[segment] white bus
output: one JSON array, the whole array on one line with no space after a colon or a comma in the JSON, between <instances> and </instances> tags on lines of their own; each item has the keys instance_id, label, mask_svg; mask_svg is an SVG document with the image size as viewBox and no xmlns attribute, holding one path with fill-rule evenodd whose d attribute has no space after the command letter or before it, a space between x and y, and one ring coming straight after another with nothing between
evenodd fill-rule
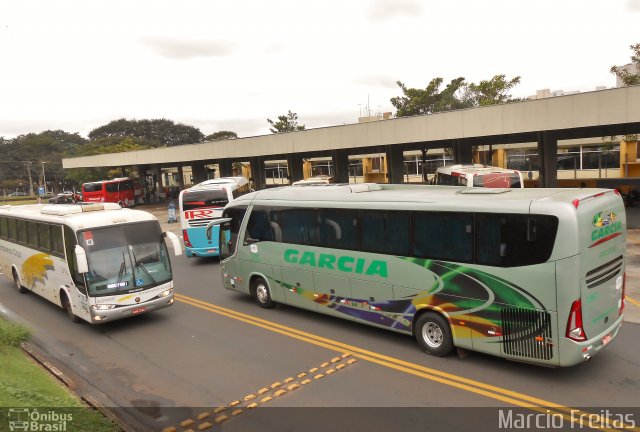
<instances>
[{"instance_id":1,"label":"white bus","mask_svg":"<svg viewBox=\"0 0 640 432\"><path fill-rule=\"evenodd\" d=\"M556 366L568 366L587 361L608 346L617 335L623 320L625 285L626 225L625 209L620 195L609 189L498 189L379 184L279 188L259 191L234 201L225 208L223 217L210 224L221 224L221 271L224 288L251 295L264 308L282 303L415 336L424 351L440 357L457 347L520 361Z\"/></svg>"},{"instance_id":2,"label":"white bus","mask_svg":"<svg viewBox=\"0 0 640 432\"><path fill-rule=\"evenodd\" d=\"M31 291L62 307L73 321L83 320L94 324L107 322L170 306L173 302L173 282L171 265L164 238L170 238L176 256L181 254L180 242L176 235L170 232L162 233L160 225L155 217L147 212L125 209L114 203L96 204L70 204L7 206L0 207L0 271L13 281L20 292Z\"/></svg>"},{"instance_id":3,"label":"white bus","mask_svg":"<svg viewBox=\"0 0 640 432\"><path fill-rule=\"evenodd\" d=\"M185 256L190 257L210 257L219 255L218 234L214 235L212 240L206 239L205 226L214 219L220 217L225 206L236 198L250 192L249 182L245 177L239 176L237 177L226 177L208 180L181 191L179 198L179 206L181 225L185 247Z\"/></svg>"},{"instance_id":4,"label":"white bus","mask_svg":"<svg viewBox=\"0 0 640 432\"><path fill-rule=\"evenodd\" d=\"M523 188L524 186L522 175L520 171L478 164L459 164L441 167L437 169L433 181L437 185L475 187L494 188Z\"/></svg>"}]
</instances>

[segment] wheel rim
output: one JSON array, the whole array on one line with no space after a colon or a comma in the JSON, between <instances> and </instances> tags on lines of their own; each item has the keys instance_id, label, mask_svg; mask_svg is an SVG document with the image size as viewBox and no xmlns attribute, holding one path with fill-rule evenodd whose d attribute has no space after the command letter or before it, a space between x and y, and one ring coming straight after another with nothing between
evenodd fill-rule
<instances>
[{"instance_id":1,"label":"wheel rim","mask_svg":"<svg viewBox=\"0 0 640 432\"><path fill-rule=\"evenodd\" d=\"M267 287L263 284L260 284L256 286L256 296L259 302L261 303L265 303L267 302L269 298L268 291Z\"/></svg>"},{"instance_id":2,"label":"wheel rim","mask_svg":"<svg viewBox=\"0 0 640 432\"><path fill-rule=\"evenodd\" d=\"M439 348L442 344L444 339L444 335L442 330L440 326L433 322L427 322L422 328L422 335L423 339L428 346L432 348Z\"/></svg>"}]
</instances>

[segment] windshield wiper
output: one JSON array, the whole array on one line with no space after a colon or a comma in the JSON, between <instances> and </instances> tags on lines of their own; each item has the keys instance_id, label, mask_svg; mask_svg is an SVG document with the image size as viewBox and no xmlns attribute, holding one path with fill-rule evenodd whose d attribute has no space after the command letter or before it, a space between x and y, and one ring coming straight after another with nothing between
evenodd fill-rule
<instances>
[{"instance_id":1,"label":"windshield wiper","mask_svg":"<svg viewBox=\"0 0 640 432\"><path fill-rule=\"evenodd\" d=\"M152 282L154 284L156 284L156 282L152 275L150 273L146 268L143 263L140 263L137 259L133 248L130 244L130 250L133 257L134 262L135 266L142 268L142 269Z\"/></svg>"},{"instance_id":2,"label":"windshield wiper","mask_svg":"<svg viewBox=\"0 0 640 432\"><path fill-rule=\"evenodd\" d=\"M119 270L117 282L119 287L119 285L121 281L121 279L124 274L126 270L126 260L125 255L123 250L122 255L123 259Z\"/></svg>"}]
</instances>

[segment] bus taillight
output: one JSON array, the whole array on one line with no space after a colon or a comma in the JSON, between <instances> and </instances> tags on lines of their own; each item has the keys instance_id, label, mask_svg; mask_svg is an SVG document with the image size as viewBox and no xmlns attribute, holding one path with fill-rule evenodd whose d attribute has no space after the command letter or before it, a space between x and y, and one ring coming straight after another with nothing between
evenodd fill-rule
<instances>
[{"instance_id":1,"label":"bus taillight","mask_svg":"<svg viewBox=\"0 0 640 432\"><path fill-rule=\"evenodd\" d=\"M583 326L582 313L581 300L579 299L572 303L570 312L567 324L566 333L566 337L575 341L581 342L586 340L586 337Z\"/></svg>"},{"instance_id":2,"label":"bus taillight","mask_svg":"<svg viewBox=\"0 0 640 432\"><path fill-rule=\"evenodd\" d=\"M188 234L186 229L183 229L183 237L184 243L186 247L192 247L191 243L190 242Z\"/></svg>"}]
</instances>

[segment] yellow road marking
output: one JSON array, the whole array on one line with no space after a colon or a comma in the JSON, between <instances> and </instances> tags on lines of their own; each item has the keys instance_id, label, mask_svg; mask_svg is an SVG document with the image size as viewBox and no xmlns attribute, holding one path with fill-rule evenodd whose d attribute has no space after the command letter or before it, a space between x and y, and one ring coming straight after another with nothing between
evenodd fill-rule
<instances>
[{"instance_id":1,"label":"yellow road marking","mask_svg":"<svg viewBox=\"0 0 640 432\"><path fill-rule=\"evenodd\" d=\"M640 307L640 302L631 298L630 297L625 295L625 300L627 300L631 302L633 304L638 307Z\"/></svg>"},{"instance_id":2,"label":"yellow road marking","mask_svg":"<svg viewBox=\"0 0 640 432\"><path fill-rule=\"evenodd\" d=\"M599 428L582 421L580 414L591 415L595 414L585 412L521 393L445 372L398 359L309 333L266 320L212 304L207 302L176 293L175 298L179 301L192 306L253 325L261 328L328 349L354 355L364 360L450 386L522 407L543 413L547 413L547 408L558 413L568 420L579 425L607 431L615 430L603 427ZM640 428L632 428L628 425L622 425L627 430L640 431ZM598 416L603 424L608 424L606 417Z\"/></svg>"}]
</instances>

